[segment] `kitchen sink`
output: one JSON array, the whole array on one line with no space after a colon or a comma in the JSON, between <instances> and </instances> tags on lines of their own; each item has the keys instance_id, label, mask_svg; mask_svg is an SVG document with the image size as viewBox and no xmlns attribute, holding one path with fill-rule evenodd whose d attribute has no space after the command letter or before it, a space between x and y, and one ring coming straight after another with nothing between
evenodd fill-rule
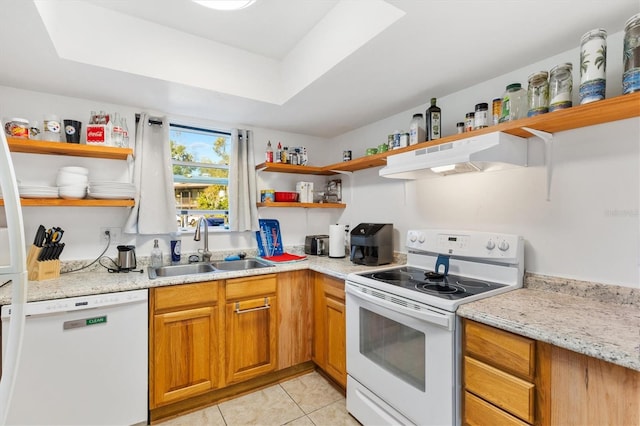
<instances>
[{"instance_id":1,"label":"kitchen sink","mask_svg":"<svg viewBox=\"0 0 640 426\"><path fill-rule=\"evenodd\" d=\"M259 268L263 268L272 266L272 265L254 258L249 258L245 259L234 260L224 261L225 260L218 261L214 261L210 263L216 270L227 271L239 271Z\"/></svg>"},{"instance_id":2,"label":"kitchen sink","mask_svg":"<svg viewBox=\"0 0 640 426\"><path fill-rule=\"evenodd\" d=\"M148 270L149 278L154 279L160 277L168 277L206 273L214 272L215 268L209 263L194 263L190 264L165 266L154 268L149 266Z\"/></svg>"},{"instance_id":3,"label":"kitchen sink","mask_svg":"<svg viewBox=\"0 0 640 426\"><path fill-rule=\"evenodd\" d=\"M168 277L216 272L237 271L241 271L259 268L263 268L273 266L256 258L247 258L249 259L232 260L226 261L222 260L209 263L197 263L176 265L164 266L156 268L148 267L148 274L150 279L155 279L159 277Z\"/></svg>"}]
</instances>

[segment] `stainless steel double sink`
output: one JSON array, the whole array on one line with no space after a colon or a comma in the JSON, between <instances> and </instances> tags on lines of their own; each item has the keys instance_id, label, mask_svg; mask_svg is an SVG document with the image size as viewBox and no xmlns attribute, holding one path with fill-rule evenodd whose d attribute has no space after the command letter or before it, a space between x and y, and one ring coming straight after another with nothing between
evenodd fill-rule
<instances>
[{"instance_id":1,"label":"stainless steel double sink","mask_svg":"<svg viewBox=\"0 0 640 426\"><path fill-rule=\"evenodd\" d=\"M159 277L168 277L188 275L217 272L241 271L274 266L265 262L255 258L248 258L237 260L226 260L213 261L209 263L196 263L164 266L155 268L151 267L148 268L148 274L150 279L155 279Z\"/></svg>"}]
</instances>

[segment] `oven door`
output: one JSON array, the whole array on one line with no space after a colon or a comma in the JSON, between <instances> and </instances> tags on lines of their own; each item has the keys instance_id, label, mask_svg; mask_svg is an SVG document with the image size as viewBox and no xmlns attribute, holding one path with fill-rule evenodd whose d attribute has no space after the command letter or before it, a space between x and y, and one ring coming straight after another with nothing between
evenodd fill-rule
<instances>
[{"instance_id":1,"label":"oven door","mask_svg":"<svg viewBox=\"0 0 640 426\"><path fill-rule=\"evenodd\" d=\"M456 381L457 370L455 357L456 327L455 314L397 296L384 293L366 286L348 281L346 285L347 367L348 378L347 395L347 408L362 424L390 424L447 425L457 424Z\"/></svg>"}]
</instances>

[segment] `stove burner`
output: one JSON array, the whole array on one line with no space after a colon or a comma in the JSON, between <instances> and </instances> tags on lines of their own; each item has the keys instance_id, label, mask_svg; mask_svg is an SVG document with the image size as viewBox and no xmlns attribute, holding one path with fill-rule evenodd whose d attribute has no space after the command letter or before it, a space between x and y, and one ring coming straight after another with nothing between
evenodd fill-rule
<instances>
[{"instance_id":1,"label":"stove burner","mask_svg":"<svg viewBox=\"0 0 640 426\"><path fill-rule=\"evenodd\" d=\"M458 279L455 283L459 285L466 288L484 288L492 286L489 283L482 281L471 279Z\"/></svg>"},{"instance_id":2,"label":"stove burner","mask_svg":"<svg viewBox=\"0 0 640 426\"><path fill-rule=\"evenodd\" d=\"M440 294L459 294L465 292L464 288L454 284L445 284L444 285L440 284L417 284L416 287L417 290L427 292L425 293Z\"/></svg>"},{"instance_id":3,"label":"stove burner","mask_svg":"<svg viewBox=\"0 0 640 426\"><path fill-rule=\"evenodd\" d=\"M411 275L406 272L402 271L384 271L382 272L377 272L372 274L371 277L375 279L386 281L402 281L411 279Z\"/></svg>"}]
</instances>

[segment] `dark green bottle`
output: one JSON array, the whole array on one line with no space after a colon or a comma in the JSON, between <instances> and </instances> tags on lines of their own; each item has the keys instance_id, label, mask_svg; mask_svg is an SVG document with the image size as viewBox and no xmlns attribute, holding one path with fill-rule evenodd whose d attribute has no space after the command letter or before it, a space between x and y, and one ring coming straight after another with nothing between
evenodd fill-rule
<instances>
[{"instance_id":1,"label":"dark green bottle","mask_svg":"<svg viewBox=\"0 0 640 426\"><path fill-rule=\"evenodd\" d=\"M431 106L427 109L426 114L426 140L428 141L435 140L441 138L441 109L436 106L436 98L431 98Z\"/></svg>"}]
</instances>

